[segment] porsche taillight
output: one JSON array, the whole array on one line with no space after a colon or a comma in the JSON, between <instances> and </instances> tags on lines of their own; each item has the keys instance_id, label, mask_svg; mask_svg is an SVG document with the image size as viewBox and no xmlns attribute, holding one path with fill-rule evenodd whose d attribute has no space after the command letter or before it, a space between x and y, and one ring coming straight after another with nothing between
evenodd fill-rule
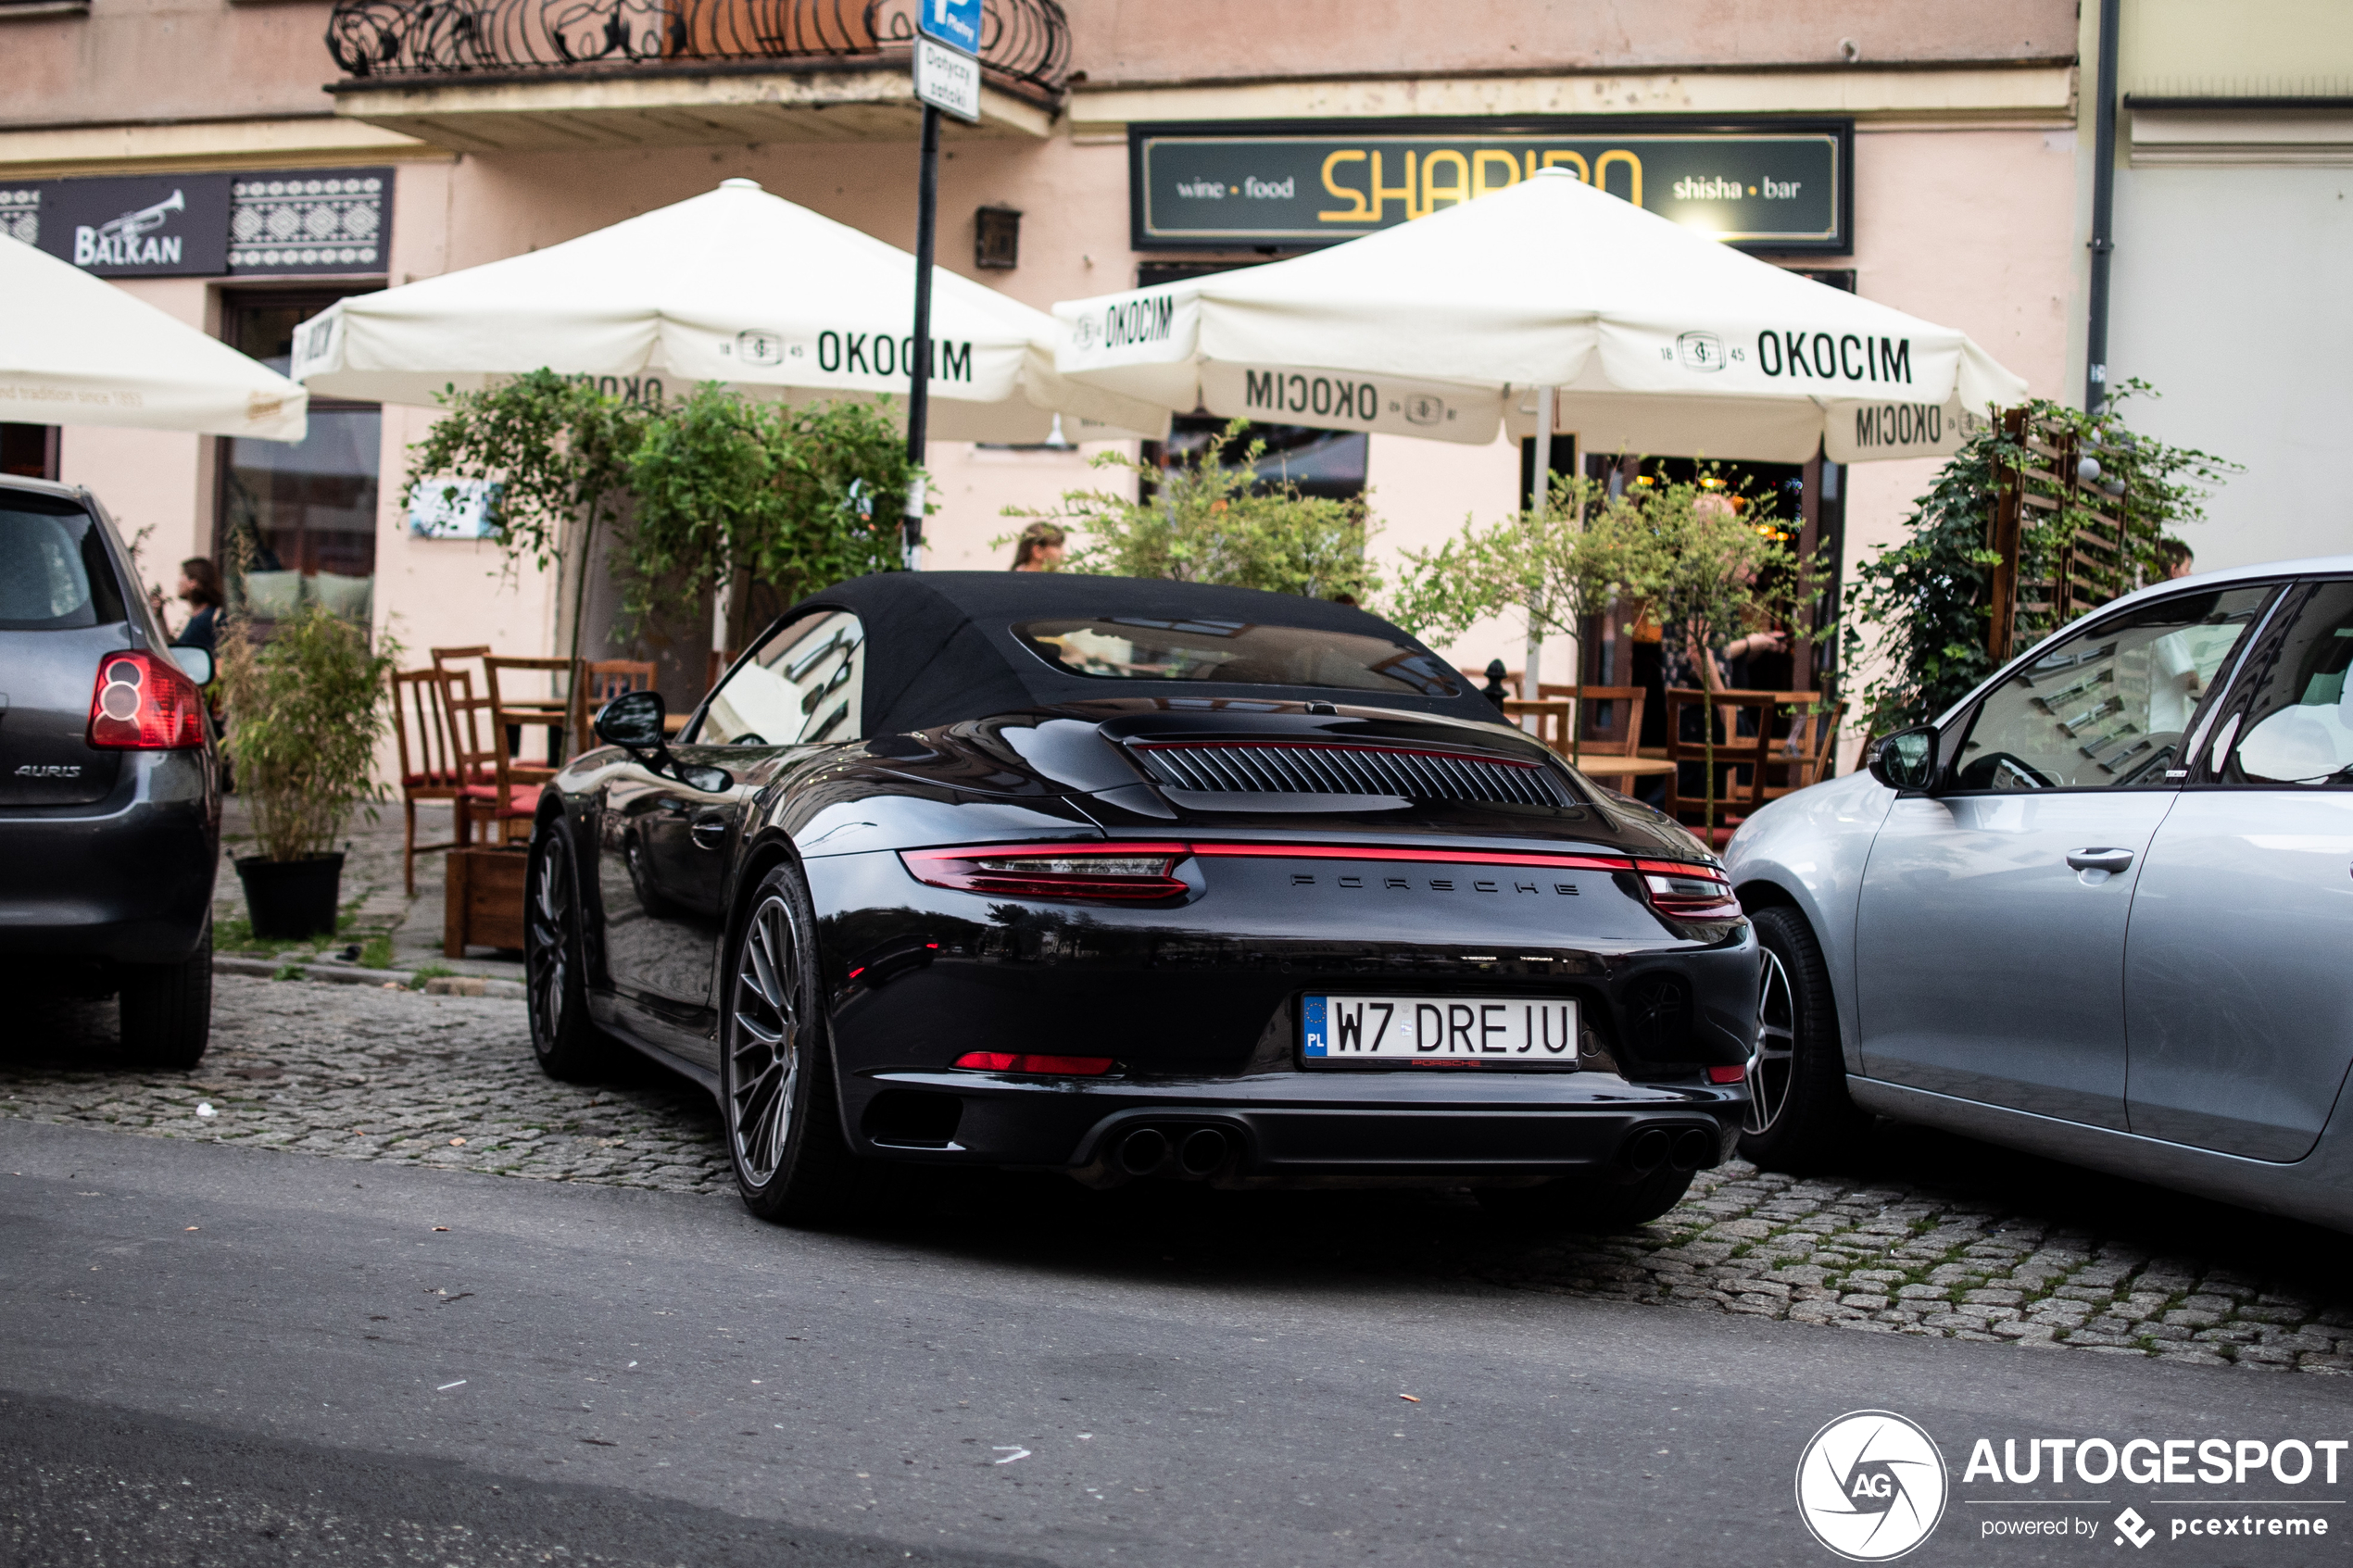
<instances>
[{"instance_id":1,"label":"porsche taillight","mask_svg":"<svg viewBox=\"0 0 2353 1568\"><path fill-rule=\"evenodd\" d=\"M1188 845L1161 843L1113 844L1092 843L1071 845L1017 845L900 852L902 862L917 880L931 885L970 892L1024 897L1119 901L1149 901L1182 896L1190 890L1174 871L1190 853Z\"/></svg>"},{"instance_id":2,"label":"porsche taillight","mask_svg":"<svg viewBox=\"0 0 2353 1568\"><path fill-rule=\"evenodd\" d=\"M195 684L170 659L141 651L126 651L106 655L101 661L89 714L87 739L92 747L117 749L181 749L203 746L205 739L202 696Z\"/></svg>"},{"instance_id":3,"label":"porsche taillight","mask_svg":"<svg viewBox=\"0 0 2353 1568\"><path fill-rule=\"evenodd\" d=\"M1743 912L1724 872L1713 867L1680 862L1637 861L1636 870L1651 903L1663 914L1684 919L1736 919Z\"/></svg>"}]
</instances>

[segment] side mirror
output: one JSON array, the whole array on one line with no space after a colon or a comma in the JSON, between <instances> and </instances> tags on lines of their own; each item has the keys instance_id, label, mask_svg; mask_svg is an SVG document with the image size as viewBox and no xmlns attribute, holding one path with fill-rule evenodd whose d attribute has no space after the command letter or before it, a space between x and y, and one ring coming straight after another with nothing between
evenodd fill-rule
<instances>
[{"instance_id":1,"label":"side mirror","mask_svg":"<svg viewBox=\"0 0 2353 1568\"><path fill-rule=\"evenodd\" d=\"M594 729L599 742L635 751L660 750L666 747L666 701L658 691L648 690L624 693L610 700L594 718Z\"/></svg>"},{"instance_id":2,"label":"side mirror","mask_svg":"<svg viewBox=\"0 0 2353 1568\"><path fill-rule=\"evenodd\" d=\"M215 673L215 662L211 653L197 646L169 646L165 651L195 685L202 687L211 684Z\"/></svg>"},{"instance_id":3,"label":"side mirror","mask_svg":"<svg viewBox=\"0 0 2353 1568\"><path fill-rule=\"evenodd\" d=\"M1938 733L1934 727L1923 725L1902 731L1882 738L1874 748L1868 769L1879 782L1901 794L1917 795L1928 793L1935 779Z\"/></svg>"}]
</instances>

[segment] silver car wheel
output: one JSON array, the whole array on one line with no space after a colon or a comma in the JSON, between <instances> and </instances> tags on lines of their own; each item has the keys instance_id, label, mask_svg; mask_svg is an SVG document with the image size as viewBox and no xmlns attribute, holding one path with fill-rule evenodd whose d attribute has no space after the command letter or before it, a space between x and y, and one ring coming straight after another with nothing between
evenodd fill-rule
<instances>
[{"instance_id":1,"label":"silver car wheel","mask_svg":"<svg viewBox=\"0 0 2353 1568\"><path fill-rule=\"evenodd\" d=\"M788 1140L799 1069L799 945L791 911L783 897L771 895L754 909L745 928L737 958L728 1039L728 1121L733 1151L745 1182L755 1187L767 1185L782 1165Z\"/></svg>"},{"instance_id":2,"label":"silver car wheel","mask_svg":"<svg viewBox=\"0 0 2353 1568\"><path fill-rule=\"evenodd\" d=\"M1768 947L1762 949L1758 1047L1749 1073L1751 1100L1743 1120L1744 1132L1762 1135L1775 1125L1786 1106L1793 1077L1796 1022L1794 999L1789 975L1780 957Z\"/></svg>"}]
</instances>

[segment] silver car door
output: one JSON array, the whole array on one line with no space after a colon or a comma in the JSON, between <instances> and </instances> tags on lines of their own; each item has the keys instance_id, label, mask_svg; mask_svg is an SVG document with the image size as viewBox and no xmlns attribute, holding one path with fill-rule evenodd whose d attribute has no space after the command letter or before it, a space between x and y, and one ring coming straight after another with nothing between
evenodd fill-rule
<instances>
[{"instance_id":1,"label":"silver car door","mask_svg":"<svg viewBox=\"0 0 2353 1568\"><path fill-rule=\"evenodd\" d=\"M2132 892L2149 842L2176 798L2178 748L2201 695L2179 671L2174 638L2221 616L2217 636L2226 646L2266 600L2267 587L2180 596L2093 621L2003 681L1947 733L1945 784L1934 796L1897 799L1875 838L1857 904L1856 992L1865 1075L1934 1092L2092 1125L2124 1129L2127 1061L2122 970Z\"/></svg>"},{"instance_id":2,"label":"silver car door","mask_svg":"<svg viewBox=\"0 0 2353 1568\"><path fill-rule=\"evenodd\" d=\"M2196 758L2193 777L2153 843L2133 906L2125 991L2131 1064L2126 1107L2133 1132L2253 1159L2290 1162L2309 1152L2335 1104L2353 1055L2353 986L2346 982L2347 934L2353 931L2353 704L2346 690L2353 659L2353 581L2300 585L2255 637Z\"/></svg>"}]
</instances>

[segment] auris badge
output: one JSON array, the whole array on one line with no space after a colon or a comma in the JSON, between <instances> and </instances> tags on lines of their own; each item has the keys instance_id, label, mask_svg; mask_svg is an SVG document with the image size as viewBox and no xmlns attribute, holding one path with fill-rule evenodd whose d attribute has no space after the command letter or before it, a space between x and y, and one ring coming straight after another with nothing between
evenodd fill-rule
<instances>
[{"instance_id":1,"label":"auris badge","mask_svg":"<svg viewBox=\"0 0 2353 1568\"><path fill-rule=\"evenodd\" d=\"M1820 1429L1806 1446L1796 1473L1796 1496L1802 1519L1818 1542L1849 1561L1874 1562L1899 1558L1927 1538L1938 1524L1947 1501L1947 1474L1939 1450L1924 1429L1893 1411L1863 1411L1843 1415Z\"/></svg>"}]
</instances>

